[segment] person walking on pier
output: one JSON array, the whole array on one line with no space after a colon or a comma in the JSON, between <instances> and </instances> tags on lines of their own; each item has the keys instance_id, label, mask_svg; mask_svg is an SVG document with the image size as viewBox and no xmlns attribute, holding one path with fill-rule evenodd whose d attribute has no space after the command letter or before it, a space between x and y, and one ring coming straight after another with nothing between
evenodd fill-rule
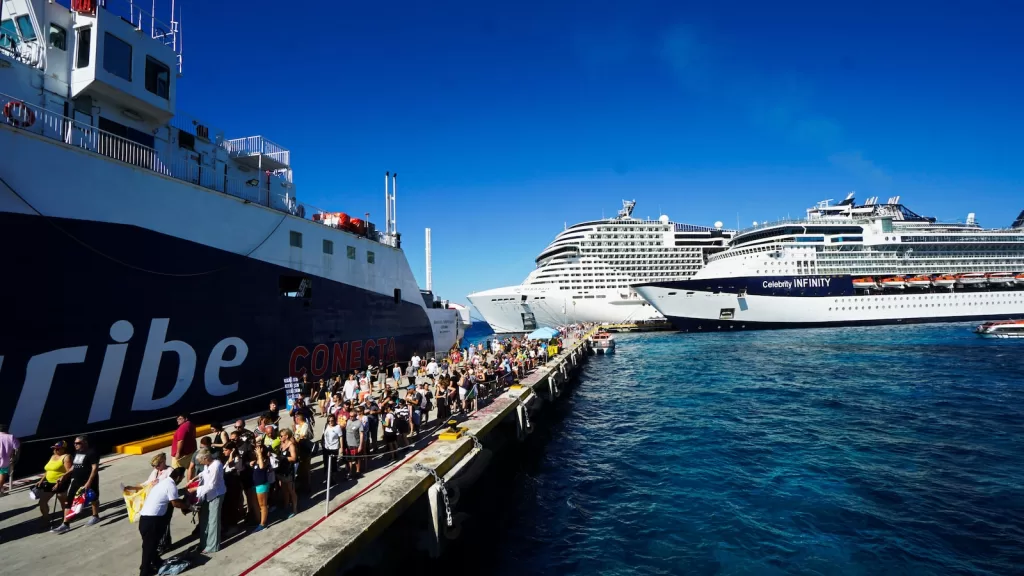
<instances>
[{"instance_id":1,"label":"person walking on pier","mask_svg":"<svg viewBox=\"0 0 1024 576\"><path fill-rule=\"evenodd\" d=\"M218 552L220 548L220 534L221 516L226 488L222 463L214 456L212 451L204 448L199 451L197 458L203 469L200 475L202 480L199 486L187 489L195 494L200 503L199 528L199 543L201 551L208 554Z\"/></svg>"},{"instance_id":2,"label":"person walking on pier","mask_svg":"<svg viewBox=\"0 0 1024 576\"><path fill-rule=\"evenodd\" d=\"M338 469L337 465L341 447L341 439L343 432L342 428L338 425L337 418L333 413L327 416L327 422L322 435L322 442L323 446L322 450L323 466L325 471L329 469L335 473L332 480L336 481L337 477L336 473ZM327 480L325 475L325 484Z\"/></svg>"},{"instance_id":3,"label":"person walking on pier","mask_svg":"<svg viewBox=\"0 0 1024 576\"><path fill-rule=\"evenodd\" d=\"M76 452L72 459L72 470L68 473L70 477L66 494L57 496L62 499L61 504L65 507L74 499L80 490L85 491L92 490L95 496L91 503L92 516L85 525L92 526L99 522L99 514L100 482L98 474L99 468L99 458L95 450L91 449L85 436L79 436L75 438L74 445ZM70 523L73 518L65 518L64 522L52 531L60 535L70 531Z\"/></svg>"},{"instance_id":4,"label":"person walking on pier","mask_svg":"<svg viewBox=\"0 0 1024 576\"><path fill-rule=\"evenodd\" d=\"M189 419L189 414L182 414L177 417L177 428L172 439L171 454L173 461L172 467L177 468L186 468L189 466L191 459L197 448L195 427Z\"/></svg>"},{"instance_id":5,"label":"person walking on pier","mask_svg":"<svg viewBox=\"0 0 1024 576\"><path fill-rule=\"evenodd\" d=\"M350 413L346 425L345 430L347 446L345 452L349 462L349 477L356 480L361 474L363 469L361 456L365 450L365 434L361 420L355 413Z\"/></svg>"},{"instance_id":6,"label":"person walking on pier","mask_svg":"<svg viewBox=\"0 0 1024 576\"><path fill-rule=\"evenodd\" d=\"M72 468L72 459L68 451L67 443L61 439L51 447L53 452L50 459L44 467L44 475L35 486L39 497L39 507L45 528L50 530L51 515L48 504L52 497L59 494L66 475ZM62 502L62 511L66 508Z\"/></svg>"},{"instance_id":7,"label":"person walking on pier","mask_svg":"<svg viewBox=\"0 0 1024 576\"><path fill-rule=\"evenodd\" d=\"M157 574L162 564L158 549L162 539L169 531L171 516L168 512L174 508L178 508L185 512L189 511L189 506L180 498L177 486L184 477L185 469L180 467L171 470L169 475L160 480L149 490L139 514L139 529L142 540L142 555L140 569L140 576L151 576Z\"/></svg>"},{"instance_id":8,"label":"person walking on pier","mask_svg":"<svg viewBox=\"0 0 1024 576\"><path fill-rule=\"evenodd\" d=\"M4 487L10 479L13 485L12 471L14 463L17 459L20 448L20 441L14 436L7 432L7 424L0 424L0 497L5 496ZM10 491L10 487L8 487L8 495Z\"/></svg>"},{"instance_id":9,"label":"person walking on pier","mask_svg":"<svg viewBox=\"0 0 1024 576\"><path fill-rule=\"evenodd\" d=\"M284 504L291 507L291 512L288 516L289 519L297 514L298 499L295 489L295 475L299 459L298 449L293 431L286 428L280 432L280 450L281 454L280 461L276 474L285 501Z\"/></svg>"}]
</instances>

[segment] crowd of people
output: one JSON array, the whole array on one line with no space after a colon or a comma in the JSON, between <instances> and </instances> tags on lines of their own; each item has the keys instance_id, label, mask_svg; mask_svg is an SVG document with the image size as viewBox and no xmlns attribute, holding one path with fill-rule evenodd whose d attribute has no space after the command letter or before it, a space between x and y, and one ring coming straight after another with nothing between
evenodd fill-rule
<instances>
[{"instance_id":1,"label":"crowd of people","mask_svg":"<svg viewBox=\"0 0 1024 576\"><path fill-rule=\"evenodd\" d=\"M399 460L405 450L453 417L472 413L484 402L549 360L563 346L562 337L580 338L583 326L564 328L559 336L542 342L511 336L453 349L445 356L422 358L415 353L405 365L394 364L389 373L382 362L361 371L314 382L303 374L298 392L286 411L273 399L250 431L244 419L237 419L230 430L219 424L212 424L212 433L199 439L189 414L179 414L169 456L161 452L151 458L151 474L138 485L121 487L129 506L134 505L142 541L141 576L156 574L163 562L160 557L172 548L170 525L174 510L198 515L193 535L198 538L198 551L212 555L220 550L222 539L243 531L247 524L254 533L268 528L272 514L288 519L299 513L300 497L309 495L324 485L357 480L374 465L384 465ZM72 522L90 512L86 526L99 522L99 458L84 436L78 436L71 449L63 440L52 445L52 454L34 488L44 526L51 528L50 501L56 496L64 513L76 498L86 497L81 512L65 518L52 532L60 534L70 530ZM0 495L17 452L17 440L0 427ZM311 473L317 456L325 475L315 487ZM319 434L315 433L317 418L324 422Z\"/></svg>"}]
</instances>

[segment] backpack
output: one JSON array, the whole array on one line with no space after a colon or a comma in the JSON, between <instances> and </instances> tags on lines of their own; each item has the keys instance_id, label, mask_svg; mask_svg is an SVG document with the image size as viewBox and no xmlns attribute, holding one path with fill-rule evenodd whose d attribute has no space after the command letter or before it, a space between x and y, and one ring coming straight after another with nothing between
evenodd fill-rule
<instances>
[{"instance_id":1,"label":"backpack","mask_svg":"<svg viewBox=\"0 0 1024 576\"><path fill-rule=\"evenodd\" d=\"M192 567L192 561L184 555L179 555L164 561L164 562L157 573L158 576L171 576L181 574Z\"/></svg>"}]
</instances>

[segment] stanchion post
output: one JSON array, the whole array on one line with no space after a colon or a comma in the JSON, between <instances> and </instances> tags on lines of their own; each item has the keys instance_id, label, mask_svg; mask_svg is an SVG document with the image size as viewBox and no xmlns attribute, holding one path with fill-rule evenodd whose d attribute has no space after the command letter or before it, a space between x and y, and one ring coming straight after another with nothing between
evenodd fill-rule
<instances>
[{"instance_id":1,"label":"stanchion post","mask_svg":"<svg viewBox=\"0 0 1024 576\"><path fill-rule=\"evenodd\" d=\"M327 483L325 504L324 517L328 515L330 499L331 477L331 469L333 466L333 456L328 454L327 463Z\"/></svg>"}]
</instances>

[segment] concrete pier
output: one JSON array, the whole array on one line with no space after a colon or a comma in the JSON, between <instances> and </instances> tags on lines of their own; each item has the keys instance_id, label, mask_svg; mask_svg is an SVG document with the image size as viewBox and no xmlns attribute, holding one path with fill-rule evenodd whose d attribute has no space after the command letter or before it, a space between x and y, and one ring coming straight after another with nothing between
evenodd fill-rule
<instances>
[{"instance_id":1,"label":"concrete pier","mask_svg":"<svg viewBox=\"0 0 1024 576\"><path fill-rule=\"evenodd\" d=\"M284 521L280 512L272 517L267 530L253 534L241 529L224 537L221 550L187 572L197 574L321 575L341 573L354 566L375 564L380 553L379 541L395 524L412 525L428 536L415 543L417 548L434 557L443 553L446 541L458 537L463 512L458 509L459 497L489 463L500 436L522 437L530 431L530 414L563 395L590 353L588 341L567 342L565 350L459 423L455 433L435 421L430 424L441 428L419 439L398 463L373 468L357 481L349 481L333 488L327 500L321 467L314 470L312 494L302 500L298 516ZM68 572L117 575L138 573L141 541L137 525L129 524L119 486L141 483L149 475L151 454L138 455L114 454L100 460L101 523L85 527L85 517L75 521L69 534L55 535L44 529L36 501L29 500L27 481L17 485L11 495L0 499L0 574L55 573ZM167 558L193 545L191 517L176 512L171 525L174 548L163 557ZM318 438L324 419L317 419Z\"/></svg>"}]
</instances>

